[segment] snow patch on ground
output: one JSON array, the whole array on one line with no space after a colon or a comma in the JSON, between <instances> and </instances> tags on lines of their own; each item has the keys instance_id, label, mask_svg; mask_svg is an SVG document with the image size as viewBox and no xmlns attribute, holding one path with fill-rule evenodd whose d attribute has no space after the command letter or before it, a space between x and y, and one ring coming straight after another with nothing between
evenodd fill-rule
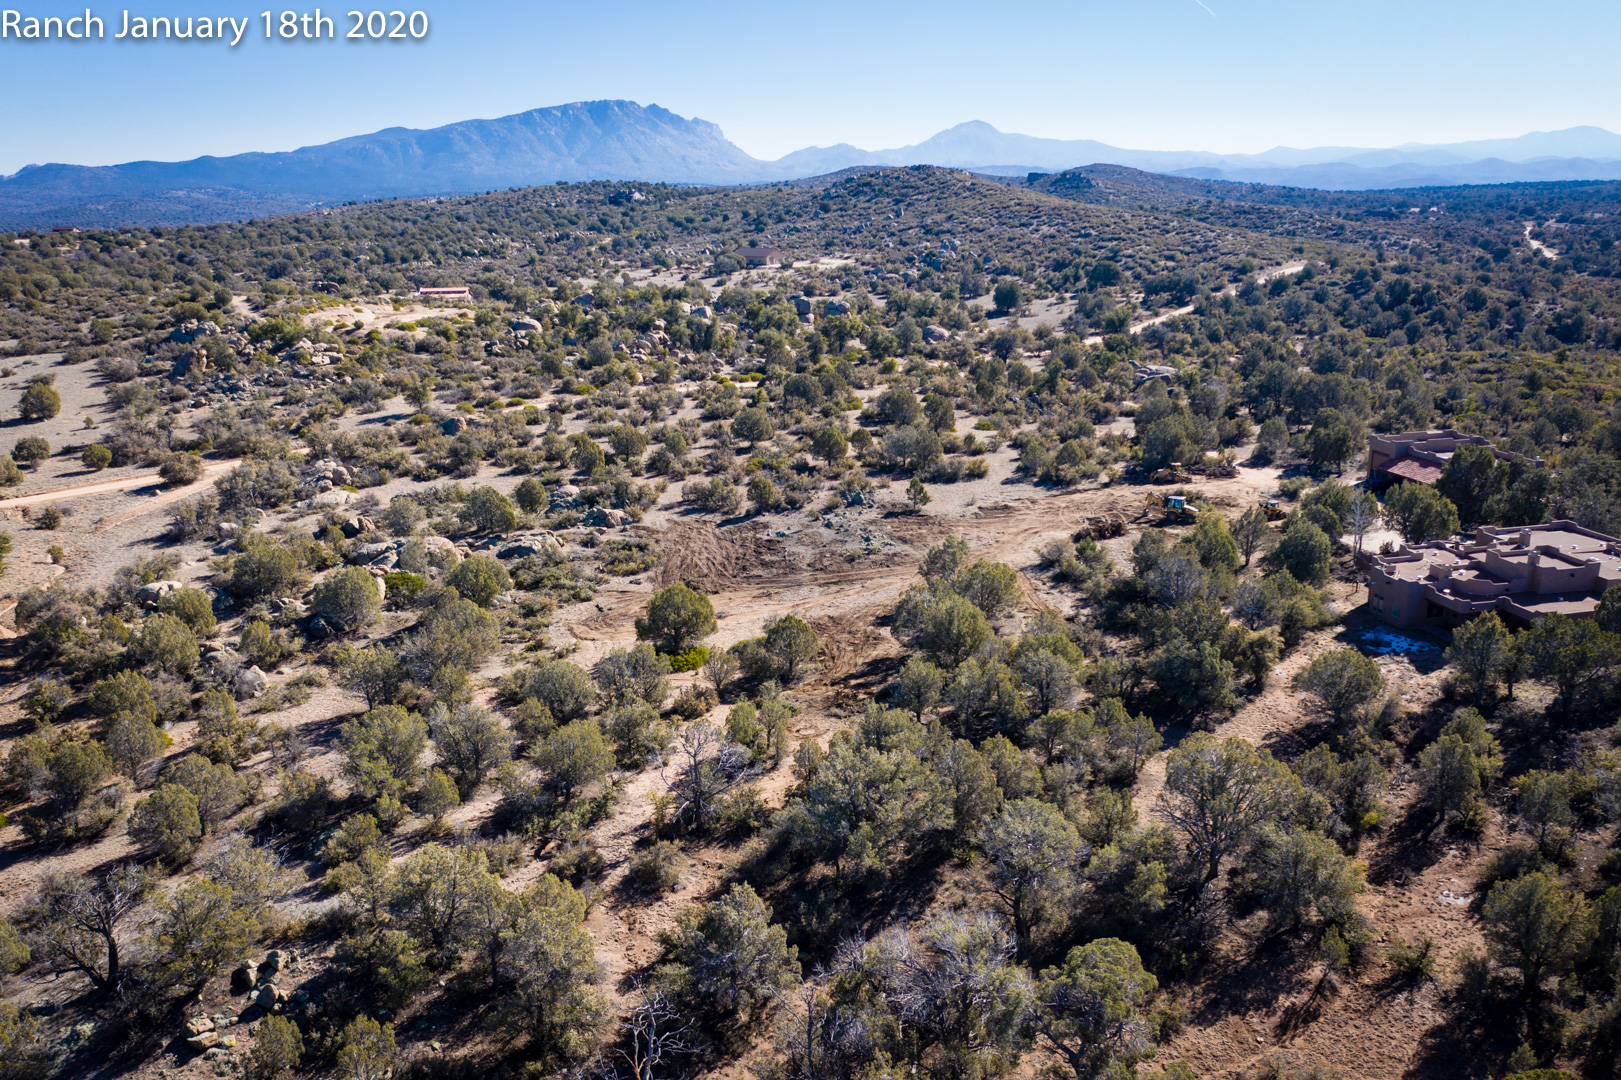
<instances>
[{"instance_id":1,"label":"snow patch on ground","mask_svg":"<svg viewBox=\"0 0 1621 1080\"><path fill-rule=\"evenodd\" d=\"M1440 643L1430 639L1406 635L1399 631L1387 628L1372 628L1361 633L1361 646L1368 652L1382 655L1395 653L1400 654L1415 652L1436 650L1442 647Z\"/></svg>"}]
</instances>

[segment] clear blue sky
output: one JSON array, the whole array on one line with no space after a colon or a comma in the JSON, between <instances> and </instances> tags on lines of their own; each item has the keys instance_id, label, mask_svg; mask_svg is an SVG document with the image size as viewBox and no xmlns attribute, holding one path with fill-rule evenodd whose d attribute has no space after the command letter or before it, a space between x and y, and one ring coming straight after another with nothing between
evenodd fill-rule
<instances>
[{"instance_id":1,"label":"clear blue sky","mask_svg":"<svg viewBox=\"0 0 1621 1080\"><path fill-rule=\"evenodd\" d=\"M108 163L291 148L391 126L425 127L583 99L627 98L713 121L747 152L768 159L807 145L846 142L873 149L913 143L962 120L981 119L1005 130L1051 137L1097 139L1128 148L1257 151L1276 145L1387 145L1496 137L1591 123L1621 132L1621 94L1613 75L1613 45L1621 36L1621 5L1609 0L1544 0L1540 3L1369 0L1331 4L1304 0L1167 0L974 3L823 0L813 5L712 0L582 3L419 0L433 21L426 43L349 44L340 6L337 41L265 42L257 5L231 0L126 0L132 14L237 16L256 20L242 44L113 42L123 8L90 6L107 23L108 40L86 44L0 42L0 173L30 162ZM85 5L1 0L28 15L74 15Z\"/></svg>"}]
</instances>

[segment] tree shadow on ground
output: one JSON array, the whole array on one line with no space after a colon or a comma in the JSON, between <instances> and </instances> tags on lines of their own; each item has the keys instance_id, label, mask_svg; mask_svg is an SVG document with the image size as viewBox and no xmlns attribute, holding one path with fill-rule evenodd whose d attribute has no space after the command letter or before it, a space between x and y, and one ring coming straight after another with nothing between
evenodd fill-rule
<instances>
[{"instance_id":1,"label":"tree shadow on ground","mask_svg":"<svg viewBox=\"0 0 1621 1080\"><path fill-rule=\"evenodd\" d=\"M826 865L816 865L785 879L770 890L767 899L780 923L789 928L789 944L799 947L802 968L809 970L831 959L836 946L848 939L868 940L892 925L920 919L931 907L943 880L948 860L936 851L917 854L890 866L886 877L876 886L855 879L839 880Z\"/></svg>"},{"instance_id":2,"label":"tree shadow on ground","mask_svg":"<svg viewBox=\"0 0 1621 1080\"><path fill-rule=\"evenodd\" d=\"M1529 1040L1534 1050L1548 1054L1555 1047L1542 1044L1546 1041L1538 1032L1562 1027L1557 1021L1550 1026L1549 1017L1534 1005L1510 1004L1505 1000L1479 1008L1452 1007L1444 1017L1419 1034L1409 1066L1403 1076L1409 1080L1482 1080L1502 1073L1502 1062L1523 1042ZM1469 1053L1460 1052L1463 1047L1469 1047Z\"/></svg>"},{"instance_id":3,"label":"tree shadow on ground","mask_svg":"<svg viewBox=\"0 0 1621 1080\"><path fill-rule=\"evenodd\" d=\"M1307 947L1298 936L1274 933L1252 938L1252 947L1213 957L1204 969L1203 979L1206 989L1203 1002L1189 1019L1196 1025L1207 1026L1219 1023L1229 1016L1256 1011L1266 1012L1276 1008L1281 999L1311 984L1310 991L1297 1020L1303 1022L1311 1010L1310 1004L1323 988L1321 979L1312 979L1311 972L1318 962L1316 951Z\"/></svg>"},{"instance_id":4,"label":"tree shadow on ground","mask_svg":"<svg viewBox=\"0 0 1621 1080\"><path fill-rule=\"evenodd\" d=\"M1425 806L1417 805L1395 822L1367 858L1368 881L1375 886L1399 885L1417 877L1439 862L1444 855L1444 846L1437 842L1437 833L1443 822Z\"/></svg>"},{"instance_id":5,"label":"tree shadow on ground","mask_svg":"<svg viewBox=\"0 0 1621 1080\"><path fill-rule=\"evenodd\" d=\"M82 840L45 841L37 843L31 842L26 837L0 848L0 873L24 861L36 861L66 852L90 841ZM74 867L73 872L74 877L93 878L105 875L118 865L132 860L133 856L129 854L121 854L106 858L100 862Z\"/></svg>"}]
</instances>

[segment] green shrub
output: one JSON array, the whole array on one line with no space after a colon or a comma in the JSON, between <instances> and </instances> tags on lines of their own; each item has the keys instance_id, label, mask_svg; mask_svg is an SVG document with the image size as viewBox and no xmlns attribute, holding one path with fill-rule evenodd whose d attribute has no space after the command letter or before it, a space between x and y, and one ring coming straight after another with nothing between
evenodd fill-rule
<instances>
[{"instance_id":1,"label":"green shrub","mask_svg":"<svg viewBox=\"0 0 1621 1080\"><path fill-rule=\"evenodd\" d=\"M38 436L25 436L17 441L11 455L14 461L21 465L28 466L49 458L51 450L47 440Z\"/></svg>"},{"instance_id":2,"label":"green shrub","mask_svg":"<svg viewBox=\"0 0 1621 1080\"><path fill-rule=\"evenodd\" d=\"M178 487L192 484L201 478L204 464L199 456L189 453L176 453L167 456L160 465L159 472L160 478L167 484Z\"/></svg>"},{"instance_id":3,"label":"green shrub","mask_svg":"<svg viewBox=\"0 0 1621 1080\"><path fill-rule=\"evenodd\" d=\"M672 714L684 720L695 720L719 703L718 695L711 687L694 684L683 689L677 696L671 706Z\"/></svg>"},{"instance_id":4,"label":"green shrub","mask_svg":"<svg viewBox=\"0 0 1621 1080\"><path fill-rule=\"evenodd\" d=\"M345 567L333 572L315 586L310 603L311 610L344 632L360 629L372 622L381 611L382 601L376 582L370 572L361 567Z\"/></svg>"},{"instance_id":5,"label":"green shrub","mask_svg":"<svg viewBox=\"0 0 1621 1080\"><path fill-rule=\"evenodd\" d=\"M514 493L517 503L525 512L533 514L542 512L547 508L549 500L545 487L538 479L531 477L520 482Z\"/></svg>"},{"instance_id":6,"label":"green shrub","mask_svg":"<svg viewBox=\"0 0 1621 1080\"><path fill-rule=\"evenodd\" d=\"M187 587L170 592L160 599L157 611L177 618L191 628L197 635L206 635L213 632L217 624L210 597L199 588Z\"/></svg>"},{"instance_id":7,"label":"green shrub","mask_svg":"<svg viewBox=\"0 0 1621 1080\"><path fill-rule=\"evenodd\" d=\"M507 569L495 559L482 555L472 555L460 563L446 576L446 585L457 590L461 596L472 601L482 607L488 607L498 595L510 589L512 584Z\"/></svg>"},{"instance_id":8,"label":"green shrub","mask_svg":"<svg viewBox=\"0 0 1621 1080\"><path fill-rule=\"evenodd\" d=\"M1409 945L1401 935L1394 935L1387 947L1387 955L1398 979L1411 980L1430 977L1433 973L1435 961L1435 944L1428 935L1421 935L1417 941Z\"/></svg>"},{"instance_id":9,"label":"green shrub","mask_svg":"<svg viewBox=\"0 0 1621 1080\"><path fill-rule=\"evenodd\" d=\"M684 652L669 657L671 671L676 673L698 670L708 659L711 650L706 646L698 645Z\"/></svg>"},{"instance_id":10,"label":"green shrub","mask_svg":"<svg viewBox=\"0 0 1621 1080\"><path fill-rule=\"evenodd\" d=\"M40 376L26 389L19 402L18 409L20 418L26 421L35 421L53 418L58 415L61 409L61 397L49 382L49 376Z\"/></svg>"},{"instance_id":11,"label":"green shrub","mask_svg":"<svg viewBox=\"0 0 1621 1080\"><path fill-rule=\"evenodd\" d=\"M645 894L652 896L659 896L675 891L687 861L676 844L669 841L660 841L632 856L626 877L632 887Z\"/></svg>"},{"instance_id":12,"label":"green shrub","mask_svg":"<svg viewBox=\"0 0 1621 1080\"><path fill-rule=\"evenodd\" d=\"M420 575L401 571L385 574L384 581L388 595L392 599L398 597L413 601L426 588L427 579Z\"/></svg>"}]
</instances>

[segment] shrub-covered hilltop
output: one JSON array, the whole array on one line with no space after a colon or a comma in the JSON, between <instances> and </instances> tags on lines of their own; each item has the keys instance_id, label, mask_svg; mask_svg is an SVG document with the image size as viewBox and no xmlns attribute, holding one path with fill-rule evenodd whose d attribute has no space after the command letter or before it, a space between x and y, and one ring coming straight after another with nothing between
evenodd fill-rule
<instances>
[{"instance_id":1,"label":"shrub-covered hilltop","mask_svg":"<svg viewBox=\"0 0 1621 1080\"><path fill-rule=\"evenodd\" d=\"M741 190L590 184L362 205L227 226L0 235L2 588L11 617L0 642L0 1076L511 1077L991 1080L1004 1075L1209 1077L1607 1075L1621 1046L1621 769L1610 707L1621 676L1621 591L1588 618L1510 627L1491 613L1449 633L1399 632L1373 618L1354 551L1558 520L1621 535L1620 183L1558 184L1342 194L1218 184L1098 167L1011 183L922 167ZM1433 485L1399 484L1377 499L1359 487L1368 433L1431 428L1483 435L1519 460L1466 447Z\"/></svg>"}]
</instances>

